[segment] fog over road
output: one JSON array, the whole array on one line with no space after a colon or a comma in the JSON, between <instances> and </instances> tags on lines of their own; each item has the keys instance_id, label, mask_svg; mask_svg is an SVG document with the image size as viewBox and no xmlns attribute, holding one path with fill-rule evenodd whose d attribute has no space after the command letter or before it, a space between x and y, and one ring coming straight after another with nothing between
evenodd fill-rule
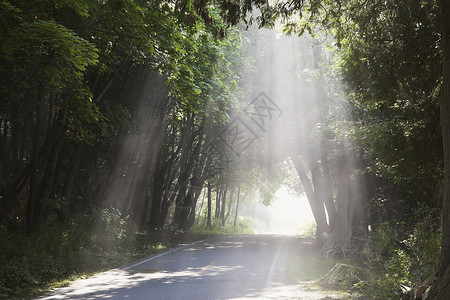
<instances>
[{"instance_id":1,"label":"fog over road","mask_svg":"<svg viewBox=\"0 0 450 300\"><path fill-rule=\"evenodd\" d=\"M248 236L236 236L220 237L194 243L150 257L125 267L108 271L84 280L75 281L70 286L58 289L41 299L177 299L293 299L292 288L288 288L285 272L287 246L293 237L276 235L252 235Z\"/></svg>"}]
</instances>

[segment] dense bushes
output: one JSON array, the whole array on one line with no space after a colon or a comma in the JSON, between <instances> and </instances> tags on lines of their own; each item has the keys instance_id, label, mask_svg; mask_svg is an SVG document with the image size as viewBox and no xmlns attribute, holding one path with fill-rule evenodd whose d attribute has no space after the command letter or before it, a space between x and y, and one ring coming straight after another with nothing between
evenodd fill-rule
<instances>
[{"instance_id":1,"label":"dense bushes","mask_svg":"<svg viewBox=\"0 0 450 300\"><path fill-rule=\"evenodd\" d=\"M150 254L175 246L189 238L189 241L196 238L195 236L186 237L184 233L172 232L161 232L149 234L137 233L131 230L126 221L116 209L102 209L88 215L81 215L73 218L70 224L53 223L44 225L37 233L27 234L18 229L14 230L4 226L0 226L0 272L0 299L8 299L21 298L40 293L46 288L63 283L57 283L71 277L76 277L122 265Z\"/></svg>"},{"instance_id":2,"label":"dense bushes","mask_svg":"<svg viewBox=\"0 0 450 300\"><path fill-rule=\"evenodd\" d=\"M192 232L199 234L217 235L218 234L250 234L254 233L253 230L254 227L253 224L256 221L249 217L239 217L235 227L232 223L228 223L223 226L220 219L213 218L211 223L211 227L207 226L206 222L194 225L191 229Z\"/></svg>"},{"instance_id":3,"label":"dense bushes","mask_svg":"<svg viewBox=\"0 0 450 300\"><path fill-rule=\"evenodd\" d=\"M358 278L351 288L364 294L366 298L381 299L398 299L401 291L413 290L415 286L433 277L436 271L441 241L441 233L436 226L438 217L435 210L424 208L418 208L415 214L410 217L410 222L382 223L372 230L366 231L365 234L358 233L353 240L348 250L343 251L348 254L343 259L348 263L370 271L365 274L364 278Z\"/></svg>"},{"instance_id":4,"label":"dense bushes","mask_svg":"<svg viewBox=\"0 0 450 300\"><path fill-rule=\"evenodd\" d=\"M112 213L108 211L99 211L98 215L103 216L98 219L86 215L77 217L72 223L67 225L57 224L46 224L36 233L30 235L18 230L9 230L2 225L0 232L0 237L2 241L0 248L0 259L2 267L0 271L0 298L8 298L13 296L25 296L34 286L81 271L86 266L85 261L95 253L95 247L100 247L101 250L106 250L106 240L101 240L95 236L110 237L110 234L95 234L95 228L101 228L106 233L117 229L112 227L117 225L105 222L109 219L105 217Z\"/></svg>"},{"instance_id":5,"label":"dense bushes","mask_svg":"<svg viewBox=\"0 0 450 300\"><path fill-rule=\"evenodd\" d=\"M401 288L409 289L431 277L433 277L436 271L441 241L441 233L435 227L435 223L430 217L426 217L421 221L417 222L412 231L407 236L402 238L402 232L393 230L389 224L385 223L376 231L372 241L373 245L367 253L368 260L367 266L374 271L371 279L367 282L366 289L366 293L377 298L388 299L393 299L397 298ZM395 239L400 236L399 240Z\"/></svg>"}]
</instances>

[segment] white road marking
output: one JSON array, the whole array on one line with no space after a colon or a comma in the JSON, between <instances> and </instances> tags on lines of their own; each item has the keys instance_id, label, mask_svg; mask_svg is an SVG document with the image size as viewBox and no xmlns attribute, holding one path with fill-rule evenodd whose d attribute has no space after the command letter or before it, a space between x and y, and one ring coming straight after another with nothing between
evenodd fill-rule
<instances>
[{"instance_id":1,"label":"white road marking","mask_svg":"<svg viewBox=\"0 0 450 300\"><path fill-rule=\"evenodd\" d=\"M272 263L266 280L265 287L267 289L269 289L273 287L273 280L275 268L277 264L281 249L283 245L287 240L288 239L284 239L280 244L277 250L276 254Z\"/></svg>"}]
</instances>

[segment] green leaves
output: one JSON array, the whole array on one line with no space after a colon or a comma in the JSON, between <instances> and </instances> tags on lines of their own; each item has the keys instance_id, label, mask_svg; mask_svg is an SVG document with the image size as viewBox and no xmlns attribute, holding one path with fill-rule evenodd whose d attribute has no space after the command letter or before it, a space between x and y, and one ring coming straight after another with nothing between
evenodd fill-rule
<instances>
[{"instance_id":1,"label":"green leaves","mask_svg":"<svg viewBox=\"0 0 450 300\"><path fill-rule=\"evenodd\" d=\"M365 157L377 176L390 178L394 183L415 188L419 194L432 190L441 182L442 168L442 150L439 119L438 94L441 79L441 59L439 51L439 38L438 5L434 2L422 2L406 0L365 3L365 9L360 9L361 1L349 1L338 7L330 2L329 9L333 12L328 24L332 27L339 46L340 66L350 102L353 108L351 112L355 121L354 142L362 148Z\"/></svg>"},{"instance_id":2,"label":"green leaves","mask_svg":"<svg viewBox=\"0 0 450 300\"><path fill-rule=\"evenodd\" d=\"M19 70L28 71L34 76L36 80L46 81L51 85L59 89L68 88L74 83L79 87L83 79L83 73L88 66L96 63L98 56L96 50L92 44L79 37L75 33L61 25L56 24L54 21L37 21L35 22L23 22L18 27L11 30L10 35L7 39L8 43L3 45L1 49L5 59L19 68Z\"/></svg>"},{"instance_id":3,"label":"green leaves","mask_svg":"<svg viewBox=\"0 0 450 300\"><path fill-rule=\"evenodd\" d=\"M168 73L168 81L172 88L171 93L180 101L183 111L193 111L202 115L207 113L220 119L222 115L236 98L238 79L236 72L241 64L240 50L243 42L238 31L234 29L230 30L226 38L222 39L215 36L215 30L198 21L195 32L192 27L176 37L173 46L176 51L171 57L167 57L165 64L160 65L162 70ZM213 14L215 22L221 23L219 17Z\"/></svg>"},{"instance_id":4,"label":"green leaves","mask_svg":"<svg viewBox=\"0 0 450 300\"><path fill-rule=\"evenodd\" d=\"M98 63L98 52L95 46L72 30L58 23L52 19L41 19L34 16L42 16L39 11L32 7L27 10L14 7L3 0L2 6L7 6L9 18L16 21L8 24L8 29L1 32L0 37L1 42L0 49L2 60L0 71L7 80L2 82L4 91L15 97L8 97L9 107L14 107L21 102L26 103L26 109L32 111L37 103L42 106L48 104L55 105L53 109L65 111L69 127L68 131L78 136L77 140L86 140L87 130L86 125L99 120L99 112L92 100L92 94L87 86L85 76L87 69ZM55 8L62 8L64 3L55 3ZM33 3L38 7L44 3ZM6 72L9 76L5 77Z\"/></svg>"}]
</instances>

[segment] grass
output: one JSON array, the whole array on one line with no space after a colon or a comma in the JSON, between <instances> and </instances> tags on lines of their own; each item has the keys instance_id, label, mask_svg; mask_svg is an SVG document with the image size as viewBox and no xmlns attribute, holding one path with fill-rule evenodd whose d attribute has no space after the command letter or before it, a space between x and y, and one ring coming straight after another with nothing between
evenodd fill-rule
<instances>
[{"instance_id":1,"label":"grass","mask_svg":"<svg viewBox=\"0 0 450 300\"><path fill-rule=\"evenodd\" d=\"M0 299L29 299L40 295L52 289L68 285L71 281L81 278L86 278L100 272L122 266L148 256L188 243L207 238L205 235L169 230L164 230L148 233L138 233L127 227L126 223L110 211L101 211L98 216L81 216L70 224L44 224L39 231L29 234L24 233L20 228L8 228L0 225L0 295Z\"/></svg>"},{"instance_id":2,"label":"grass","mask_svg":"<svg viewBox=\"0 0 450 300\"><path fill-rule=\"evenodd\" d=\"M295 284L300 285L300 289L306 292L312 292L323 295L324 299L354 299L354 296L342 290L325 288L319 285L318 281L326 276L329 271L335 266L338 261L324 258L319 256L317 246L316 246L313 238L302 238L298 237L289 246L287 257L286 271L289 280ZM327 298L327 295L333 295L333 297Z\"/></svg>"},{"instance_id":3,"label":"grass","mask_svg":"<svg viewBox=\"0 0 450 300\"><path fill-rule=\"evenodd\" d=\"M307 258L303 257L294 255L289 258L289 262L287 265L287 270L289 278L295 282L306 281L316 281L322 278L333 268L336 263L335 261L329 260L314 256L308 257Z\"/></svg>"},{"instance_id":4,"label":"grass","mask_svg":"<svg viewBox=\"0 0 450 300\"><path fill-rule=\"evenodd\" d=\"M213 217L211 227L208 227L205 222L198 224L196 224L191 228L191 232L198 234L205 235L222 235L245 234L253 234L254 232L253 230L254 224L251 224L255 221L250 218L246 217L239 217L236 226L229 222L223 226L221 220Z\"/></svg>"},{"instance_id":5,"label":"grass","mask_svg":"<svg viewBox=\"0 0 450 300\"><path fill-rule=\"evenodd\" d=\"M73 274L57 277L47 282L43 282L31 286L27 289L23 291L23 295L30 297L35 297L43 294L53 289L66 286L75 280L88 278L100 272L123 266L129 263L139 260L148 256L163 252L167 250L172 249L183 244L195 241L204 238L200 235L194 235L169 231L155 233L140 233L136 234L137 238L135 242L128 247L117 250L112 250L99 253L90 257L86 257L84 263L78 266L77 270L73 270Z\"/></svg>"}]
</instances>

